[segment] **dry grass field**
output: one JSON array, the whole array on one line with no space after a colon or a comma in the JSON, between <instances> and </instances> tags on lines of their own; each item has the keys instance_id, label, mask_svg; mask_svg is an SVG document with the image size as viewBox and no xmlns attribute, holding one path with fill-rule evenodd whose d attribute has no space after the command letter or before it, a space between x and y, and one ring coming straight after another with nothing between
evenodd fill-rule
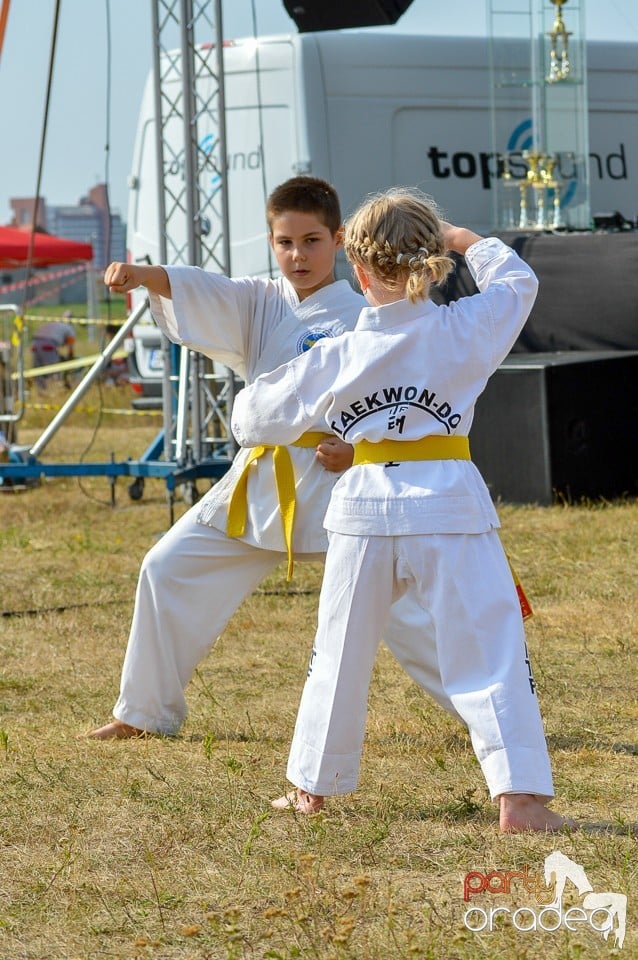
<instances>
[{"instance_id":1,"label":"dry grass field","mask_svg":"<svg viewBox=\"0 0 638 960\"><path fill-rule=\"evenodd\" d=\"M117 480L115 508L106 478L51 479L32 489L0 493L1 594L0 641L0 960L98 960L266 960L409 960L638 957L638 695L636 651L638 632L638 503L634 501L544 508L502 506L503 539L536 610L527 633L555 772L557 810L577 817L583 829L562 835L501 835L466 732L424 696L382 648L375 666L360 789L310 818L273 811L268 802L284 789L287 750L310 651L321 566L298 564L294 583L286 585L283 568L247 599L196 674L188 690L190 715L179 737L100 743L77 736L107 719L115 701L140 560L169 522L164 483L148 480L142 501L130 501L124 481ZM464 901L464 878L468 872L542 875L545 857L558 850L584 868L595 891L627 895L625 944L603 936L607 913L545 931L534 898L520 878ZM60 431L42 457L46 461L138 457L155 434L158 421L110 416L77 415ZM40 434L33 410L18 439L29 444ZM580 892L568 882L563 897L564 910L583 905ZM492 907L507 908L478 930Z\"/></svg>"}]
</instances>

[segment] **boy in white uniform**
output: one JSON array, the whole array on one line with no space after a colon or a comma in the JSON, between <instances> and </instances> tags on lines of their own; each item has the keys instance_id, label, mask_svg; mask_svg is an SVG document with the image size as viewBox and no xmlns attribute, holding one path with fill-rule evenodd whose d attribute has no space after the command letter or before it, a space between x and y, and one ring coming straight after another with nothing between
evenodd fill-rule
<instances>
[{"instance_id":1,"label":"boy in white uniform","mask_svg":"<svg viewBox=\"0 0 638 960\"><path fill-rule=\"evenodd\" d=\"M336 475L352 463L352 448L321 428L322 434L308 437L309 446L289 448L296 486L296 522L291 544L286 542L273 470L273 450L251 463L247 471L247 512L243 532L241 510L228 526L228 505L250 458L248 451L240 450L227 474L159 540L143 560L114 720L87 735L96 739L136 737L143 733L176 734L186 715L185 686L243 599L293 550L298 559L322 559L328 544L322 522ZM295 177L275 189L266 203L271 245L283 276L276 280L255 278L231 279L190 267L166 267L112 263L105 272L105 283L118 294L143 284L148 289L155 321L168 337L232 368L248 382L308 349L321 338L331 338L353 328L365 301L345 280L334 282L334 261L343 236L338 196L332 186L319 178ZM424 682L421 664L416 675L435 697L442 697L435 667L431 664ZM399 638L397 657L401 659L404 641Z\"/></svg>"},{"instance_id":2,"label":"boy in white uniform","mask_svg":"<svg viewBox=\"0 0 638 960\"><path fill-rule=\"evenodd\" d=\"M370 307L363 311L354 332L318 343L311 352L260 378L236 397L232 427L240 444L289 443L323 417L324 427L355 446L354 466L336 482L324 522L330 536L315 644L298 716L286 774L298 790L273 804L310 813L321 808L325 795L346 793L356 788L364 733L368 687L376 652L395 598L407 592L424 612L421 629L412 633L412 661L426 663L435 647L443 692L467 725L492 798L499 801L502 831L558 830L568 822L545 806L553 794L551 768L528 659L518 596L497 531L499 522L484 481L470 459L468 438L477 398L514 343L534 303L538 284L532 270L504 243L440 221L428 197L398 189L369 200L347 224L345 248ZM445 250L464 254L480 293L444 307L427 300L431 284L443 280L453 265Z\"/></svg>"}]
</instances>

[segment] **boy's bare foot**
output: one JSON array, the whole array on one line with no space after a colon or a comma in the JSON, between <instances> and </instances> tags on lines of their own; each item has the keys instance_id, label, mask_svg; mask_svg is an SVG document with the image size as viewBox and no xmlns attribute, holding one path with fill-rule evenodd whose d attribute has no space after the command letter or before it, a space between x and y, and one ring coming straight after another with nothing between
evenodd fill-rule
<instances>
[{"instance_id":1,"label":"boy's bare foot","mask_svg":"<svg viewBox=\"0 0 638 960\"><path fill-rule=\"evenodd\" d=\"M292 808L300 813L307 814L311 814L319 812L322 808L324 803L324 797L311 794L299 788L283 796L270 802L275 809L283 810Z\"/></svg>"},{"instance_id":2,"label":"boy's bare foot","mask_svg":"<svg viewBox=\"0 0 638 960\"><path fill-rule=\"evenodd\" d=\"M84 735L87 738L100 740L137 738L145 736L145 731L125 723L119 720L115 720Z\"/></svg>"},{"instance_id":3,"label":"boy's bare foot","mask_svg":"<svg viewBox=\"0 0 638 960\"><path fill-rule=\"evenodd\" d=\"M578 829L578 824L572 819L563 817L552 811L539 799L534 795L513 793L500 795L500 815L499 824L502 832L517 833L526 831L553 832L559 831L564 828Z\"/></svg>"}]
</instances>

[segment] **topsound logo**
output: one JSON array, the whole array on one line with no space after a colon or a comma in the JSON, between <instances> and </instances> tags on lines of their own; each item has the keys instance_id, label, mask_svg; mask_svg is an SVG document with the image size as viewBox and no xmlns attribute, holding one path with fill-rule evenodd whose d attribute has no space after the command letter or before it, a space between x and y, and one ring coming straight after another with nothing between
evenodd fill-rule
<instances>
[{"instance_id":1,"label":"topsound logo","mask_svg":"<svg viewBox=\"0 0 638 960\"><path fill-rule=\"evenodd\" d=\"M519 871L492 871L486 874L474 870L466 874L463 883L464 901L473 903L466 911L463 918L464 926L472 932L490 932L508 922L522 933L543 931L550 933L562 928L572 931L586 927L606 940L614 932L614 945L621 950L625 937L627 897L623 894L605 891L595 892L583 867L556 850L545 858L542 876L529 870L527 864ZM523 889L534 897L534 905L519 907L513 910L505 906L481 907L473 901L482 895L505 895L514 893ZM563 895L568 881L574 886L582 900L580 905L563 908Z\"/></svg>"}]
</instances>

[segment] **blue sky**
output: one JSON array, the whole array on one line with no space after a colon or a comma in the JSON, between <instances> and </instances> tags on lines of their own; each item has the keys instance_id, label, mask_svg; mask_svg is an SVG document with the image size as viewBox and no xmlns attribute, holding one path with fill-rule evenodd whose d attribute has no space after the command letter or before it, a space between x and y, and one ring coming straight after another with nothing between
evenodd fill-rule
<instances>
[{"instance_id":1,"label":"blue sky","mask_svg":"<svg viewBox=\"0 0 638 960\"><path fill-rule=\"evenodd\" d=\"M151 61L151 0L61 0L60 14L41 192L50 204L75 204L94 184L108 179L112 207L126 219L127 189L139 103ZM0 224L10 220L9 197L35 195L55 4L55 0L12 0L0 65L0 129L3 133L0 154ZM459 35L482 35L486 33L486 3L482 0L415 0L392 30L401 33ZM638 41L638 0L580 0L585 6L586 34L591 39ZM297 32L295 24L287 14L282 0L254 0L258 34ZM252 0L224 0L223 22L225 38L252 35ZM109 98L106 28L109 19L111 27L111 77ZM110 101L111 114L109 147L107 151L107 105ZM568 20L569 0L563 13Z\"/></svg>"}]
</instances>

